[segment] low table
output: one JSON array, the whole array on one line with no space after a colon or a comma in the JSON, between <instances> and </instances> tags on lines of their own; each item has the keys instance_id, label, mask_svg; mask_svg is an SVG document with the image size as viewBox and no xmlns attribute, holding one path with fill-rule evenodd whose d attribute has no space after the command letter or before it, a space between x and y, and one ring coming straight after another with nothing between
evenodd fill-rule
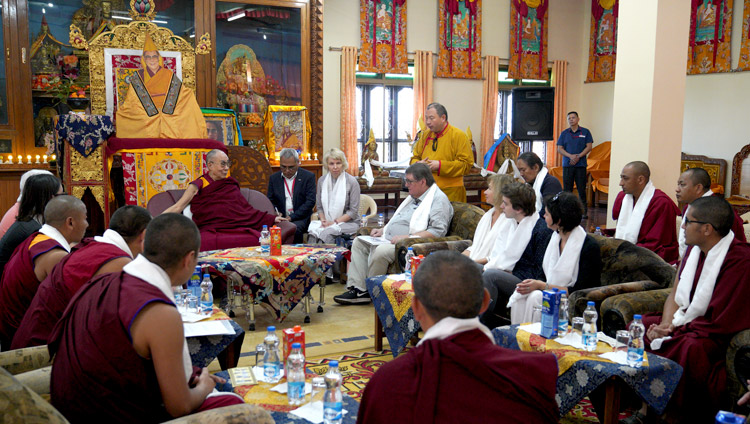
<instances>
[{"instance_id":1,"label":"low table","mask_svg":"<svg viewBox=\"0 0 750 424\"><path fill-rule=\"evenodd\" d=\"M387 338L394 356L403 351L410 339L416 335L421 327L414 317L411 305L411 300L414 295L412 284L406 282L404 274L392 274L373 277L366 280L367 289L372 299L375 309L375 350L379 351L383 349L382 339L384 334Z\"/></svg>"},{"instance_id":2,"label":"low table","mask_svg":"<svg viewBox=\"0 0 750 424\"><path fill-rule=\"evenodd\" d=\"M561 417L595 389L604 383L606 397L603 424L618 423L620 390L616 378L621 379L658 413L663 412L682 375L682 367L671 360L646 352L643 367L634 368L612 362L597 355L613 350L610 346L602 342L598 343L597 351L591 352L583 351L519 329L517 325L496 328L492 331L497 345L517 350L554 353L558 361L559 373L557 381L557 400Z\"/></svg>"},{"instance_id":3,"label":"low table","mask_svg":"<svg viewBox=\"0 0 750 424\"><path fill-rule=\"evenodd\" d=\"M323 292L325 285L325 272L338 260L348 254L348 249L342 247L325 245L283 245L281 256L262 256L259 247L236 248L204 252L199 255L198 263L208 266L227 280L228 309L233 308L237 295L241 300L241 305L246 312L250 331L255 331L255 322L254 305L262 301L274 311L279 322L283 322L286 317L302 299L305 299L305 323L309 323L310 291L315 284L321 284L321 295L318 312L322 312Z\"/></svg>"},{"instance_id":4,"label":"low table","mask_svg":"<svg viewBox=\"0 0 750 424\"><path fill-rule=\"evenodd\" d=\"M236 367L240 358L241 348L244 340L245 332L240 325L233 321L221 310L214 308L214 313L211 319L224 320L229 320L231 325L235 332L233 335L221 335L189 337L186 338L191 359L193 365L201 368L206 367L215 359L218 359L222 370L230 368Z\"/></svg>"}]
</instances>

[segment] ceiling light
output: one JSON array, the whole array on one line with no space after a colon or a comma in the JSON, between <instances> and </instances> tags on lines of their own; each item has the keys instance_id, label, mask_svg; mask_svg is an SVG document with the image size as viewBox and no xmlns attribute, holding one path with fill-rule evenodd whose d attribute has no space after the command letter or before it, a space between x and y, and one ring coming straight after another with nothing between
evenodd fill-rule
<instances>
[{"instance_id":1,"label":"ceiling light","mask_svg":"<svg viewBox=\"0 0 750 424\"><path fill-rule=\"evenodd\" d=\"M267 38L266 34L263 34L263 39L266 40Z\"/></svg>"}]
</instances>

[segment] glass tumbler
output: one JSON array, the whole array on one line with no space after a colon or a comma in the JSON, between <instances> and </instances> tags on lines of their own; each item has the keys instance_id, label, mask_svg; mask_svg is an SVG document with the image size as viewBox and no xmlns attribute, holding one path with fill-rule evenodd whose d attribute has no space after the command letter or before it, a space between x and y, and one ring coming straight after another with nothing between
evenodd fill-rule
<instances>
[{"instance_id":1,"label":"glass tumbler","mask_svg":"<svg viewBox=\"0 0 750 424\"><path fill-rule=\"evenodd\" d=\"M322 402L324 393L326 389L326 385L325 382L324 377L321 376L313 377L311 382L312 388L310 403L318 401Z\"/></svg>"},{"instance_id":2,"label":"glass tumbler","mask_svg":"<svg viewBox=\"0 0 750 424\"><path fill-rule=\"evenodd\" d=\"M614 349L616 351L627 351L630 338L630 334L628 330L618 330L616 333L616 345Z\"/></svg>"}]
</instances>

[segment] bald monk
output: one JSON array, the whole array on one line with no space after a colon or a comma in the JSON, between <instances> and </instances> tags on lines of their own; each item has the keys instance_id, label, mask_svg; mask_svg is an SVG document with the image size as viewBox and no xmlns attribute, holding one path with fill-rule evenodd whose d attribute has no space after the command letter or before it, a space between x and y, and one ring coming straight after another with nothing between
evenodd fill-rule
<instances>
[{"instance_id":1,"label":"bald monk","mask_svg":"<svg viewBox=\"0 0 750 424\"><path fill-rule=\"evenodd\" d=\"M622 192L618 193L613 206L612 216L617 222L615 237L629 241L652 251L672 265L677 262L679 256L676 225L676 217L681 213L672 200L662 191L655 188L650 180L650 170L647 164L641 161L635 161L627 164L622 170L620 184Z\"/></svg>"},{"instance_id":2,"label":"bald monk","mask_svg":"<svg viewBox=\"0 0 750 424\"><path fill-rule=\"evenodd\" d=\"M96 276L107 273L118 272L136 256L142 252L146 227L151 220L151 216L147 210L139 206L130 205L119 208L112 216L108 228L102 236L87 239L75 246L67 256L55 266L53 270L41 284L12 341L11 349L16 349L47 344L49 334L63 313L73 295L86 283Z\"/></svg>"},{"instance_id":3,"label":"bald monk","mask_svg":"<svg viewBox=\"0 0 750 424\"><path fill-rule=\"evenodd\" d=\"M208 139L206 123L192 90L183 86L179 78L170 70L164 67L164 61L152 39L147 32L141 59L141 68L129 77L129 87L125 98L116 111L116 134L118 138L156 138L179 139Z\"/></svg>"},{"instance_id":4,"label":"bald monk","mask_svg":"<svg viewBox=\"0 0 750 424\"><path fill-rule=\"evenodd\" d=\"M493 337L488 328L480 323L477 316L489 306L490 294L483 288L481 271L471 259L454 251L439 251L429 255L420 266L413 280L414 296L411 303L415 317L425 332L417 347L382 366L373 376L364 391L357 422L362 423L390 423L395 421L405 423L469 423L492 422L515 423L558 423L558 406L555 400L558 367L554 355L516 351L495 346Z\"/></svg>"},{"instance_id":5,"label":"bald monk","mask_svg":"<svg viewBox=\"0 0 750 424\"><path fill-rule=\"evenodd\" d=\"M471 146L465 133L461 130L449 124L447 111L445 107L438 103L430 103L425 112L425 123L430 131L422 131L414 144L410 165L419 162L428 165L440 190L444 192L450 201L466 202L466 191L464 186L463 177L472 167L474 163Z\"/></svg>"},{"instance_id":6,"label":"bald monk","mask_svg":"<svg viewBox=\"0 0 750 424\"><path fill-rule=\"evenodd\" d=\"M722 196L715 193L710 189L711 185L710 177L707 171L702 168L689 168L680 175L675 192L678 202L685 203L686 205L681 214L684 218L692 202L698 198L712 196ZM746 238L742 219L735 209L732 230L735 236L739 241L746 242ZM685 241L685 228L681 226L678 233L679 251L679 257L682 259L687 248Z\"/></svg>"},{"instance_id":7,"label":"bald monk","mask_svg":"<svg viewBox=\"0 0 750 424\"><path fill-rule=\"evenodd\" d=\"M201 231L201 251L246 246L259 246L259 236L263 225L269 226L288 219L257 210L250 205L240 191L239 183L233 177L227 177L230 165L228 157L222 150L214 149L208 153L206 157L208 172L190 183L180 199L172 206L165 210L164 213L181 213L189 205L193 220Z\"/></svg>"},{"instance_id":8,"label":"bald monk","mask_svg":"<svg viewBox=\"0 0 750 424\"><path fill-rule=\"evenodd\" d=\"M88 226L86 215L86 208L83 202L75 197L61 194L49 201L44 210L45 224L17 247L4 270L0 284L0 341L4 350L9 348L14 335L34 297L40 284L50 273L56 264L71 251L71 244L80 242Z\"/></svg>"},{"instance_id":9,"label":"bald monk","mask_svg":"<svg viewBox=\"0 0 750 424\"><path fill-rule=\"evenodd\" d=\"M194 272L200 241L199 231L191 220L179 214L163 214L151 221L146 230L143 252L120 272L101 275L84 285L74 297L50 336L49 345L50 355L55 355L51 375L51 402L70 422L161 422L202 410L243 403L242 398L232 393L211 395L217 382L224 382L220 378L210 375L206 368L193 370L185 339L181 317L174 304L172 288L185 283Z\"/></svg>"},{"instance_id":10,"label":"bald monk","mask_svg":"<svg viewBox=\"0 0 750 424\"><path fill-rule=\"evenodd\" d=\"M646 349L650 352L678 362L683 368L681 380L668 405L668 413L675 414L676 422L711 422L718 409L730 406L722 403L728 398L726 391L726 352L733 334L750 327L750 316L747 312L747 300L750 295L750 245L737 240L731 229L734 218L732 207L725 200L712 196L697 199L691 203L682 224L688 248L672 290L665 303L661 314L649 314L642 319L646 328ZM645 406L639 413L646 413Z\"/></svg>"}]
</instances>

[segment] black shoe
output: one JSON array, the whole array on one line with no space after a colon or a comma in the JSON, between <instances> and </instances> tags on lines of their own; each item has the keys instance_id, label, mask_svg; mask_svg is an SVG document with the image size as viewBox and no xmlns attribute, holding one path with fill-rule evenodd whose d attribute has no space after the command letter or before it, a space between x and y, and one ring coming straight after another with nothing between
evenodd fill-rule
<instances>
[{"instance_id":1,"label":"black shoe","mask_svg":"<svg viewBox=\"0 0 750 424\"><path fill-rule=\"evenodd\" d=\"M368 292L359 290L351 286L348 291L340 295L334 296L333 300L338 303L344 305L357 304L361 304L370 303L371 300Z\"/></svg>"}]
</instances>

